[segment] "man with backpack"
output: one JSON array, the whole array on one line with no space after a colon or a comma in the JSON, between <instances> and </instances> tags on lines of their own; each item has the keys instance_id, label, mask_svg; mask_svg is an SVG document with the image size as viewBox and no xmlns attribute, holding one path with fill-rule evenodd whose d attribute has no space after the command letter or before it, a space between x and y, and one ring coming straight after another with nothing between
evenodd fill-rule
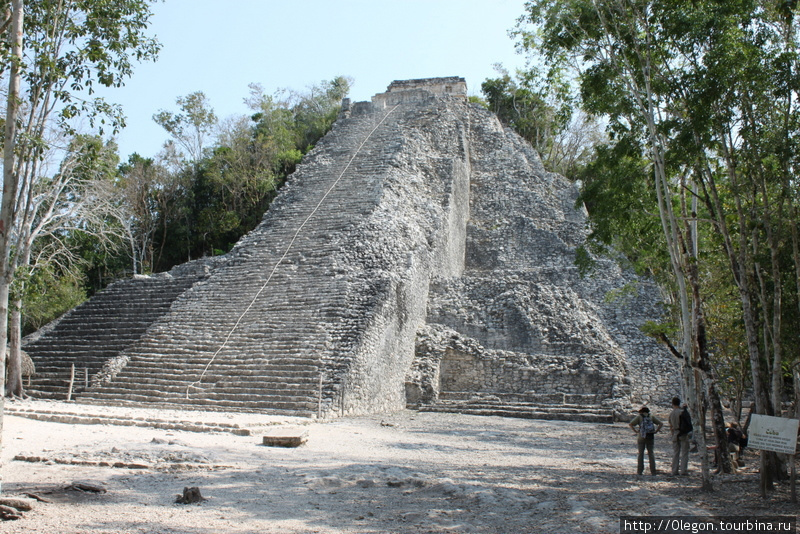
<instances>
[{"instance_id":1,"label":"man with backpack","mask_svg":"<svg viewBox=\"0 0 800 534\"><path fill-rule=\"evenodd\" d=\"M681 408L681 402L679 397L672 398L672 411L669 417L669 422L673 447L672 470L672 475L675 476L679 475L684 476L688 474L688 459L690 435L693 429L690 415L686 407Z\"/></svg>"},{"instance_id":2,"label":"man with backpack","mask_svg":"<svg viewBox=\"0 0 800 534\"><path fill-rule=\"evenodd\" d=\"M637 442L638 449L637 464L637 475L642 475L644 470L644 450L647 449L649 464L651 475L657 475L654 453L654 434L661 430L663 424L659 419L650 415L650 410L646 405L639 410L639 414L629 423L629 427L638 435Z\"/></svg>"}]
</instances>

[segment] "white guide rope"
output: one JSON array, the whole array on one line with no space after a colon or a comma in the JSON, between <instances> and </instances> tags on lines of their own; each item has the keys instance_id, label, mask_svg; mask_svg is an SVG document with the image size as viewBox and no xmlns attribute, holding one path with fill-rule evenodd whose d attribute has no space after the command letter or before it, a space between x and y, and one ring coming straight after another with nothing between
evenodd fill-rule
<instances>
[{"instance_id":1,"label":"white guide rope","mask_svg":"<svg viewBox=\"0 0 800 534\"><path fill-rule=\"evenodd\" d=\"M327 190L315 207L298 228L287 246L283 254L275 265L264 283L255 295L245 310L239 317L236 322L227 335L225 339L206 365L198 380L189 384L186 390L186 398L189 399L189 389L203 389L197 386L203 379L210 366L215 360L218 355L226 346L235 330L237 329L245 315L247 314L271 280L278 267L284 260L287 256L291 248L302 229L318 210L329 194L338 183L349 168L357 155L377 129L383 124L386 119L398 106L398 104L388 111L367 135L353 154L344 168L336 179Z\"/></svg>"}]
</instances>

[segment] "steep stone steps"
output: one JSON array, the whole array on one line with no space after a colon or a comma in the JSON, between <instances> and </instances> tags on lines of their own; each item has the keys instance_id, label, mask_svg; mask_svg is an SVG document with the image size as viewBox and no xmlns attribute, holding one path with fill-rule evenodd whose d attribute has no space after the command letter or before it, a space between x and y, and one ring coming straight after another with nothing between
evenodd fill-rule
<instances>
[{"instance_id":1,"label":"steep stone steps","mask_svg":"<svg viewBox=\"0 0 800 534\"><path fill-rule=\"evenodd\" d=\"M244 400L240 402L207 398L187 400L183 398L167 398L155 396L145 396L133 394L128 391L124 391L115 396L108 398L96 399L89 397L78 399L83 404L105 406L136 407L145 405L152 408L193 410L198 410L242 412L249 412L267 415L274 415L300 417L307 417L317 412L317 402L310 400L305 403L299 403L295 401L287 402L272 399L260 400Z\"/></svg>"},{"instance_id":2,"label":"steep stone steps","mask_svg":"<svg viewBox=\"0 0 800 534\"><path fill-rule=\"evenodd\" d=\"M172 384L165 385L161 384L156 388L145 390L131 388L129 383L122 381L112 386L102 388L102 395L118 395L124 398L156 398L178 402L183 400L201 403L205 400L212 399L248 402L273 400L288 403L305 403L316 400L319 395L315 395L313 389L302 387L295 388L282 385L282 387L230 387L218 388L211 384L199 384L195 387L189 388ZM82 400L99 397L94 389L92 392L81 397ZM198 394L203 394L201 399L195 398Z\"/></svg>"},{"instance_id":3,"label":"steep stone steps","mask_svg":"<svg viewBox=\"0 0 800 534\"><path fill-rule=\"evenodd\" d=\"M43 398L66 398L74 366L75 371L74 394L84 389L86 376L90 376L99 371L108 359L115 356L140 339L149 326L168 312L173 302L190 287L200 279L194 272L187 276L175 277L167 274L151 277L139 277L114 283L94 297L71 311L50 327L49 331L24 343L24 349L34 360L37 371L26 390L31 396Z\"/></svg>"},{"instance_id":4,"label":"steep stone steps","mask_svg":"<svg viewBox=\"0 0 800 534\"><path fill-rule=\"evenodd\" d=\"M229 255L230 261L186 294L186 298L125 353L129 362L109 383L94 386L80 396L82 403L140 402L238 409L257 408L309 416L319 409L320 375L333 376L321 361L333 339L344 336L365 319L346 281L342 270L330 262L341 247L339 241L379 204L380 181L375 178L388 171L386 162L370 166L368 171L354 175L352 169L342 175L345 157L321 173L312 171L319 164L312 158L304 163L276 200L259 227L243 238ZM336 129L329 135L348 140L349 150L354 151L376 123L376 118ZM355 168L363 159L375 155L360 154L353 162ZM341 176L343 187L330 187Z\"/></svg>"},{"instance_id":5,"label":"steep stone steps","mask_svg":"<svg viewBox=\"0 0 800 534\"><path fill-rule=\"evenodd\" d=\"M190 374L180 373L180 378L190 384L197 383L199 387L206 385L228 389L245 390L267 390L271 392L276 392L280 390L316 390L319 383L319 376L294 377L287 379L264 378L264 374L248 376L215 376L211 377L199 374ZM149 376L141 375L134 373L125 373L124 376L118 376L113 382L113 387L129 387L133 385L145 385L156 386L159 392L163 393L174 392L180 393L186 391L188 386L182 384L176 385L175 377L166 377L154 374Z\"/></svg>"},{"instance_id":6,"label":"steep stone steps","mask_svg":"<svg viewBox=\"0 0 800 534\"><path fill-rule=\"evenodd\" d=\"M504 393L442 392L436 402L421 405L416 407L419 411L427 412L460 413L474 415L488 415L547 420L565 420L581 422L613 423L613 415L611 410L600 405L595 395L547 394L541 395Z\"/></svg>"},{"instance_id":7,"label":"steep stone steps","mask_svg":"<svg viewBox=\"0 0 800 534\"><path fill-rule=\"evenodd\" d=\"M271 375L277 378L306 379L311 378L317 379L319 375L319 367L305 363L299 364L288 363L280 364L263 364L247 362L229 362L221 364L215 364L215 370L219 376L225 376L229 373L247 380L251 376L259 378L267 368ZM166 365L160 362L152 361L138 360L136 366L126 369L126 376L133 377L139 376L148 378L152 377L154 372L162 370L183 371L186 366L178 362ZM195 365L205 365L208 361L198 361Z\"/></svg>"}]
</instances>

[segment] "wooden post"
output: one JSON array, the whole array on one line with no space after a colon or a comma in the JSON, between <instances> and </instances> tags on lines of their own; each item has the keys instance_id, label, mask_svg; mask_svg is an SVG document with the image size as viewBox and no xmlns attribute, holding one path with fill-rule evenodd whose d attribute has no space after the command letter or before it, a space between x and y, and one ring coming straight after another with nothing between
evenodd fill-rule
<instances>
[{"instance_id":1,"label":"wooden post","mask_svg":"<svg viewBox=\"0 0 800 534\"><path fill-rule=\"evenodd\" d=\"M790 492L790 499L792 503L797 503L796 484L796 465L795 467L796 454L790 454L789 457L791 464Z\"/></svg>"},{"instance_id":2,"label":"wooden post","mask_svg":"<svg viewBox=\"0 0 800 534\"><path fill-rule=\"evenodd\" d=\"M67 402L71 401L72 394L73 390L75 374L75 365L73 364L72 363L71 368L70 380L69 384L67 396Z\"/></svg>"},{"instance_id":3,"label":"wooden post","mask_svg":"<svg viewBox=\"0 0 800 534\"><path fill-rule=\"evenodd\" d=\"M343 375L341 383L339 403L340 407L340 416L344 417L345 413L345 392L347 385L347 380Z\"/></svg>"},{"instance_id":4,"label":"wooden post","mask_svg":"<svg viewBox=\"0 0 800 534\"><path fill-rule=\"evenodd\" d=\"M88 390L89 385L88 372L88 367L85 367L84 370L84 390Z\"/></svg>"},{"instance_id":5,"label":"wooden post","mask_svg":"<svg viewBox=\"0 0 800 534\"><path fill-rule=\"evenodd\" d=\"M323 376L320 372L319 379L318 401L318 420L321 420L321 414L322 396Z\"/></svg>"}]
</instances>

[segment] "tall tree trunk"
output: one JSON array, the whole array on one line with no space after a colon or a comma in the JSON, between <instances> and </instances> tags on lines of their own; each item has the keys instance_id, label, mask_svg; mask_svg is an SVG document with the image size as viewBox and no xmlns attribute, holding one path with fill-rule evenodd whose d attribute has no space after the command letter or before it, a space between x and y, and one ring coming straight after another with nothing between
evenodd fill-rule
<instances>
[{"instance_id":1,"label":"tall tree trunk","mask_svg":"<svg viewBox=\"0 0 800 534\"><path fill-rule=\"evenodd\" d=\"M4 146L3 189L2 201L0 203L0 393L5 390L5 370L9 291L11 276L9 272L10 250L10 237L13 224L14 204L16 197L16 161L15 154L17 135L17 125L20 97L20 63L22 59L23 45L24 0L11 0L12 17L8 37L12 58L9 73L9 86L7 98ZM4 395L0 394L0 452L2 451ZM2 477L0 473L0 491L2 491Z\"/></svg>"},{"instance_id":2,"label":"tall tree trunk","mask_svg":"<svg viewBox=\"0 0 800 534\"><path fill-rule=\"evenodd\" d=\"M712 416L715 412L713 401L708 393L715 390L708 360L705 318L700 293L700 279L698 270L699 254L699 238L697 230L697 187L694 181L688 189L684 176L681 180L680 198L681 219L683 223L683 233L678 235L683 244L679 258L682 262L682 269L687 275L687 279L691 293L691 357L692 365L695 370L695 387L697 391L698 405L699 441L701 451L707 451L705 440L707 400L712 401ZM706 491L713 491L707 453L703 452L701 458L701 490ZM691 188L691 209L686 203L686 192ZM717 441L719 453L724 452ZM724 453L728 454L726 445ZM728 466L730 466L730 461L728 456ZM712 417L712 423L716 420Z\"/></svg>"},{"instance_id":3,"label":"tall tree trunk","mask_svg":"<svg viewBox=\"0 0 800 534\"><path fill-rule=\"evenodd\" d=\"M699 258L699 239L696 224L698 213L698 196L697 183L693 180L692 187L692 210L691 214L692 226L692 241L693 245L691 266L690 270L693 290L693 301L697 309L697 319L696 330L698 366L703 371L705 390L711 410L712 424L719 461L719 467L725 474L733 471L726 430L723 409L716 383L716 376L711 365L711 360L708 352L707 327L700 297L698 264ZM708 484L710 488L710 472L704 472L704 477L708 476Z\"/></svg>"},{"instance_id":4,"label":"tall tree trunk","mask_svg":"<svg viewBox=\"0 0 800 534\"><path fill-rule=\"evenodd\" d=\"M734 243L726 219L727 211L724 207L719 195L713 173L706 173L709 196L705 197L710 212L714 214L714 222L723 239L724 248L739 294L751 373L753 394L755 403L755 413L763 415L773 415L769 383L765 381L764 364L759 346L759 331L752 299L752 275L753 259L750 253L746 232L740 230L738 244ZM724 132L717 132L717 137L724 141L720 144L724 158L735 206L735 212L740 229L749 228L740 192L739 173L729 146L724 142L726 137ZM769 459L774 453L763 452L760 472L762 495L773 489L773 481L777 474L777 462Z\"/></svg>"},{"instance_id":5,"label":"tall tree trunk","mask_svg":"<svg viewBox=\"0 0 800 534\"><path fill-rule=\"evenodd\" d=\"M800 311L800 239L798 235L797 220L797 210L794 202L790 200L789 205L790 221L789 223L791 231L792 243L792 254L795 270L795 285L798 297L797 299L798 311ZM800 418L800 370L795 362L793 369L794 403L795 403L794 418Z\"/></svg>"},{"instance_id":6,"label":"tall tree trunk","mask_svg":"<svg viewBox=\"0 0 800 534\"><path fill-rule=\"evenodd\" d=\"M21 300L17 300L10 305L8 332L8 347L6 381L6 397L24 397L22 374L21 345L21 308L22 304Z\"/></svg>"},{"instance_id":7,"label":"tall tree trunk","mask_svg":"<svg viewBox=\"0 0 800 534\"><path fill-rule=\"evenodd\" d=\"M762 202L763 219L762 223L770 258L770 275L772 280L771 293L771 302L764 278L766 273L757 264L756 268L761 287L761 306L764 317L765 344L764 353L768 360L771 352L770 383L771 387L770 394L774 416L780 416L782 411L783 374L782 337L782 314L783 278L780 262L780 248L778 235L784 227L784 210L783 191L777 202L773 203L770 199L766 179L762 176L759 181L760 195L754 193L752 203ZM769 313L770 307L772 316L770 321Z\"/></svg>"},{"instance_id":8,"label":"tall tree trunk","mask_svg":"<svg viewBox=\"0 0 800 534\"><path fill-rule=\"evenodd\" d=\"M719 469L724 473L732 473L733 469L727 436L722 403L717 388L716 377L712 368L707 348L707 342L704 318L701 314L701 321L698 334L698 343L699 367L703 370L705 391L711 412L711 424L718 453Z\"/></svg>"}]
</instances>

